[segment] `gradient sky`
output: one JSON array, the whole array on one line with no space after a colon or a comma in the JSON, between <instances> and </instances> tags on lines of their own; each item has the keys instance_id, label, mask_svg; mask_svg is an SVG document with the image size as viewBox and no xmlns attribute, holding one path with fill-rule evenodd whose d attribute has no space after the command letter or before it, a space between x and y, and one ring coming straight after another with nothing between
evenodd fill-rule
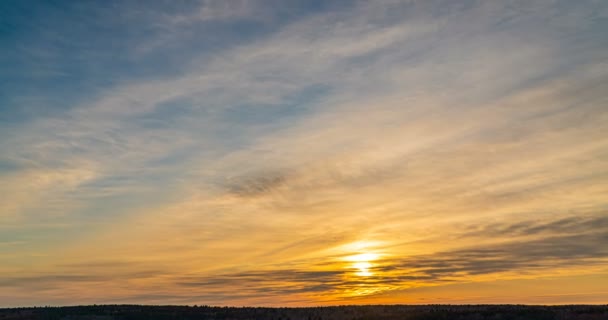
<instances>
[{"instance_id":1,"label":"gradient sky","mask_svg":"<svg viewBox=\"0 0 608 320\"><path fill-rule=\"evenodd\" d=\"M0 1L0 306L59 305L117 303L294 306L373 303L607 303L608 294L608 1L395 1L229 0L225 1Z\"/></svg>"}]
</instances>

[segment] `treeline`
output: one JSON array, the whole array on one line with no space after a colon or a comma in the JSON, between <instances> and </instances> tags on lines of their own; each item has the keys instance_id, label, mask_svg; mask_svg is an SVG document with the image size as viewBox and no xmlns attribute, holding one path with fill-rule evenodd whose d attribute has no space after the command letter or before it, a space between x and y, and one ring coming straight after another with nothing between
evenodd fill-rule
<instances>
[{"instance_id":1,"label":"treeline","mask_svg":"<svg viewBox=\"0 0 608 320\"><path fill-rule=\"evenodd\" d=\"M130 305L94 305L92 306L57 307L17 308L0 309L0 320L160 320L170 319L189 320L343 320L481 320L485 319L504 320L608 320L608 305L595 306L583 305L553 306L495 305L428 305L420 306L398 305L317 307L305 308L272 308L189 306L152 306Z\"/></svg>"}]
</instances>

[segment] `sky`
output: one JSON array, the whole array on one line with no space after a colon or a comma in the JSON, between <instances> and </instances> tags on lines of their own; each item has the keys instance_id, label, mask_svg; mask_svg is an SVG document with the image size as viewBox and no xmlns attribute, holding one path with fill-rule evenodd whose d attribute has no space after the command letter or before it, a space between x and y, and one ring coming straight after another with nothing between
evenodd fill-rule
<instances>
[{"instance_id":1,"label":"sky","mask_svg":"<svg viewBox=\"0 0 608 320\"><path fill-rule=\"evenodd\" d=\"M549 304L608 302L608 6L607 1L474 1L462 0L426 1L238 0L216 1L27 1L0 1L0 307L123 303L252 306L303 306L356 304L497 303Z\"/></svg>"}]
</instances>

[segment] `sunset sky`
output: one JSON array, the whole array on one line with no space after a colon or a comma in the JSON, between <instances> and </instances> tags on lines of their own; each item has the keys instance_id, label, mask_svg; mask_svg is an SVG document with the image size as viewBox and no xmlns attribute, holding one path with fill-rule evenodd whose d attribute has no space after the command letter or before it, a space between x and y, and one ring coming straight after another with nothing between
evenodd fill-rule
<instances>
[{"instance_id":1,"label":"sunset sky","mask_svg":"<svg viewBox=\"0 0 608 320\"><path fill-rule=\"evenodd\" d=\"M608 303L608 1L522 1L342 1L284 0L152 1L0 1L0 307L120 303L291 306L393 303L506 303L547 304Z\"/></svg>"}]
</instances>

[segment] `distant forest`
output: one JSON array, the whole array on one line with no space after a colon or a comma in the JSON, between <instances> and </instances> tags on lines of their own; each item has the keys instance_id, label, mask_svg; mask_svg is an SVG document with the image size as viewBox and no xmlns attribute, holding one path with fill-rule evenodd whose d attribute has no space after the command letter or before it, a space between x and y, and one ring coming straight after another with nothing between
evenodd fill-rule
<instances>
[{"instance_id":1,"label":"distant forest","mask_svg":"<svg viewBox=\"0 0 608 320\"><path fill-rule=\"evenodd\" d=\"M407 320L477 320L485 319L502 320L608 320L608 305L529 306L519 305L430 305L420 306L398 305L317 307L305 308L273 308L189 306L152 306L130 305L96 305L92 306L15 308L0 309L0 320L109 320L170 319L191 320L198 319L221 320Z\"/></svg>"}]
</instances>

